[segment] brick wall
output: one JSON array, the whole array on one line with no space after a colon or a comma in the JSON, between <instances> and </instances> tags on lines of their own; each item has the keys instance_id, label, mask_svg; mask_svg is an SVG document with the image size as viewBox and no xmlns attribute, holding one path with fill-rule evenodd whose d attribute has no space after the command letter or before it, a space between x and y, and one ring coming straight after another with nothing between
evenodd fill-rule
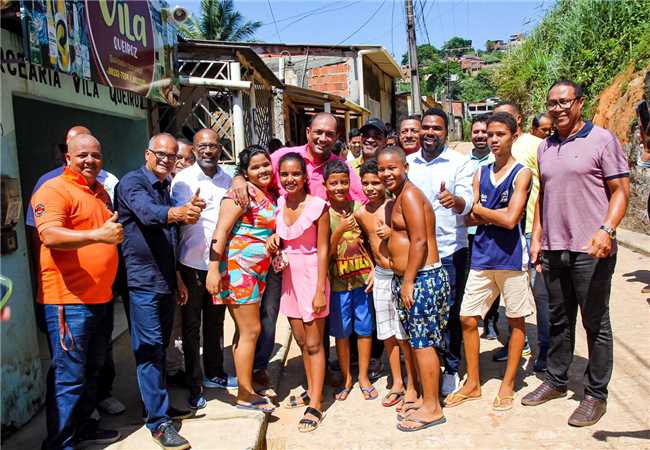
<instances>
[{"instance_id":1,"label":"brick wall","mask_svg":"<svg viewBox=\"0 0 650 450\"><path fill-rule=\"evenodd\" d=\"M308 87L311 89L329 93L345 97L349 96L349 65L344 63L318 67L310 69L308 75Z\"/></svg>"}]
</instances>

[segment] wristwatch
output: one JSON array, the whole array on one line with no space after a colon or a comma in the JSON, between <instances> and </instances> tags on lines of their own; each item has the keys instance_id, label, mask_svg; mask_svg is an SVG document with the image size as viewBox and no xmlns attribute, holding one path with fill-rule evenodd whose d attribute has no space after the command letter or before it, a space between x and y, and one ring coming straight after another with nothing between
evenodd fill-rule
<instances>
[{"instance_id":1,"label":"wristwatch","mask_svg":"<svg viewBox=\"0 0 650 450\"><path fill-rule=\"evenodd\" d=\"M599 229L605 231L613 241L614 240L616 239L616 232L615 228L612 228L606 225L601 225Z\"/></svg>"}]
</instances>

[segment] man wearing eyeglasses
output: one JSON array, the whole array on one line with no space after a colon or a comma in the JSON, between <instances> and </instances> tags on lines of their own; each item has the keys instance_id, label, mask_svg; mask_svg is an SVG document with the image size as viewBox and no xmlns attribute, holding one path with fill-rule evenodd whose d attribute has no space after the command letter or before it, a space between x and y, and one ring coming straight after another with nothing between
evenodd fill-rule
<instances>
[{"instance_id":1,"label":"man wearing eyeglasses","mask_svg":"<svg viewBox=\"0 0 650 450\"><path fill-rule=\"evenodd\" d=\"M116 208L119 214L119 220L124 228L124 241L121 251L125 266L128 289L131 339L136 361L138 384L147 415L146 424L154 439L164 448L189 448L189 443L176 432L170 420L190 417L193 412L178 410L170 407L169 396L165 386L165 352L170 338L176 303L183 304L187 301L187 291L176 270L177 224L193 224L197 222L206 203L195 194L183 204L173 207L169 191L170 183L169 175L176 162L178 146L175 138L167 133L161 133L152 137L144 153L145 165L125 175L116 187Z\"/></svg>"},{"instance_id":2,"label":"man wearing eyeglasses","mask_svg":"<svg viewBox=\"0 0 650 450\"><path fill-rule=\"evenodd\" d=\"M568 373L574 353L576 317L579 307L588 342L589 360L585 374L585 396L568 420L569 425L580 427L594 425L605 414L609 383L613 364L613 342L609 311L611 282L616 262L616 229L625 214L629 196L629 170L626 156L614 134L583 119L582 112L584 101L581 87L572 81L560 80L553 85L547 94L547 107L556 128L556 133L542 142L538 150L538 160L540 172L540 193L536 209L531 247L531 259L544 278L549 298L550 326L550 343L546 375L543 383L522 399L522 405L535 406L567 395Z\"/></svg>"},{"instance_id":3,"label":"man wearing eyeglasses","mask_svg":"<svg viewBox=\"0 0 650 450\"><path fill-rule=\"evenodd\" d=\"M193 142L196 159L196 163L178 173L173 180L171 187L173 205L181 205L187 203L196 194L205 200L205 207L197 223L182 225L180 229L178 251L179 271L188 289L188 300L182 309L183 349L185 360L185 370L190 393L189 403L192 408L199 409L206 406L207 402L203 394L203 388L237 389L236 377L227 375L223 366L223 327L226 307L222 305L214 305L205 285L209 261L209 248L218 219L221 200L231 185L231 177L218 165L222 150L217 133L210 129L202 129L195 134ZM203 353L200 352L200 334L201 324L203 332Z\"/></svg>"}]
</instances>

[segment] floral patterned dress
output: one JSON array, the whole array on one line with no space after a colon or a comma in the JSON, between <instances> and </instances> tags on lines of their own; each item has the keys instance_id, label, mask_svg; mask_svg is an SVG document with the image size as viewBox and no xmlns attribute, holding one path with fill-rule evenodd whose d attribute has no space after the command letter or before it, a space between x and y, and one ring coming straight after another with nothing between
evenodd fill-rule
<instances>
[{"instance_id":1,"label":"floral patterned dress","mask_svg":"<svg viewBox=\"0 0 650 450\"><path fill-rule=\"evenodd\" d=\"M260 302L266 285L266 278L270 265L270 257L265 246L266 242L275 231L276 223L276 209L275 200L250 183L248 186L250 202L249 207L233 227L229 236L228 242L219 265L219 269L222 279L221 283L222 291L213 297L213 304L252 304ZM234 199L230 190L224 197Z\"/></svg>"}]
</instances>

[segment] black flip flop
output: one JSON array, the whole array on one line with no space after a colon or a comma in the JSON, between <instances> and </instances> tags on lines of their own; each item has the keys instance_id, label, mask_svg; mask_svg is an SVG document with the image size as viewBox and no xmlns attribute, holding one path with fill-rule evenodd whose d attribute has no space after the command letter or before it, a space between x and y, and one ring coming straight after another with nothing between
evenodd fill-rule
<instances>
[{"instance_id":1,"label":"black flip flop","mask_svg":"<svg viewBox=\"0 0 650 450\"><path fill-rule=\"evenodd\" d=\"M322 421L323 416L322 412L316 409L311 407L307 407L304 414L310 414L317 418L317 420L309 419L303 417L299 422L299 431L303 433L309 432L313 431L318 428L318 427ZM300 425L306 425L310 428L305 429L301 428Z\"/></svg>"}]
</instances>

